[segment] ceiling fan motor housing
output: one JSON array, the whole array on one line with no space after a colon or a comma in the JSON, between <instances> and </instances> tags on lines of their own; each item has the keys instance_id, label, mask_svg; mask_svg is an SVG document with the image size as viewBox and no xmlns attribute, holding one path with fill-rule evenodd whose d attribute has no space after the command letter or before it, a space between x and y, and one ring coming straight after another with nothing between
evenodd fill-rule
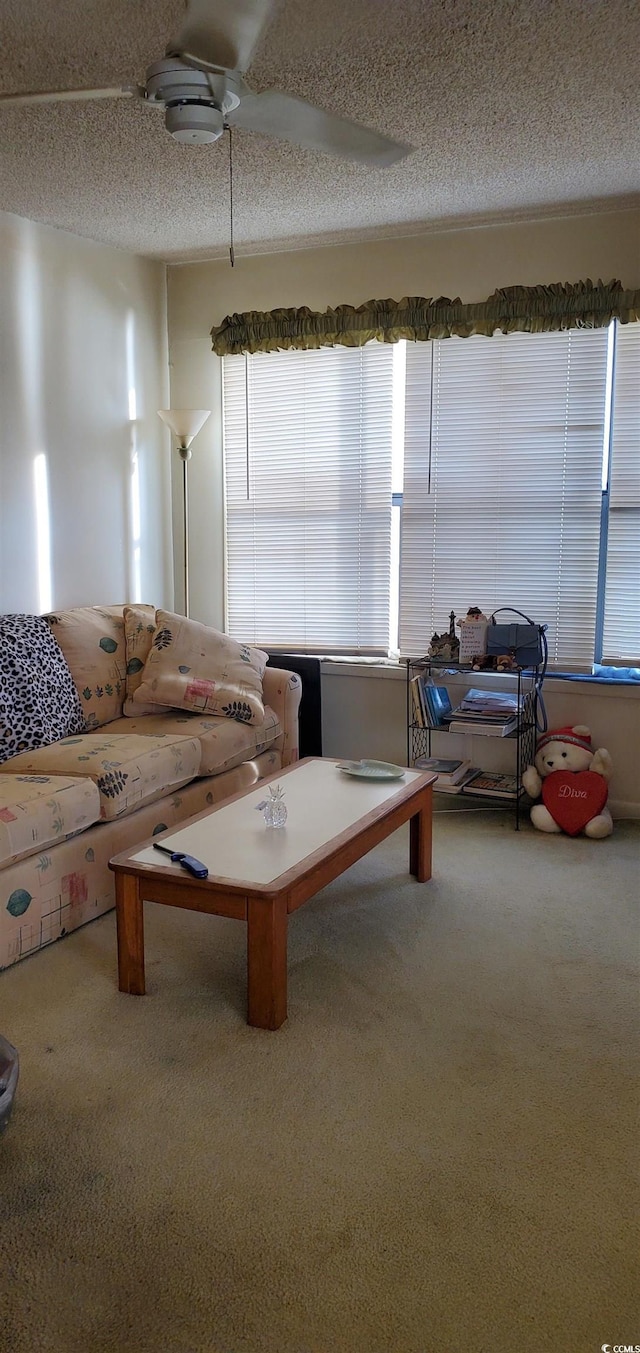
<instances>
[{"instance_id":1,"label":"ceiling fan motor housing","mask_svg":"<svg viewBox=\"0 0 640 1353\"><path fill-rule=\"evenodd\" d=\"M240 103L239 95L230 87L231 82L224 73L209 73L191 68L175 58L154 63L146 72L146 90L148 101L165 106L165 126L176 140L194 144L206 144L217 140L223 133L225 116Z\"/></svg>"},{"instance_id":2,"label":"ceiling fan motor housing","mask_svg":"<svg viewBox=\"0 0 640 1353\"><path fill-rule=\"evenodd\" d=\"M221 137L224 129L224 120L221 111L213 106L194 103L180 103L167 106L165 116L165 127L177 141L198 144L212 143Z\"/></svg>"}]
</instances>

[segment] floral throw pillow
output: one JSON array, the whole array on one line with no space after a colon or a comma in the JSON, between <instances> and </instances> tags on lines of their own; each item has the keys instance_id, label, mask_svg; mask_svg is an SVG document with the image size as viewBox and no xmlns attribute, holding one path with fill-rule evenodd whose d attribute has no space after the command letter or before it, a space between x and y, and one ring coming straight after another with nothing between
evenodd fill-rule
<instances>
[{"instance_id":1,"label":"floral throw pillow","mask_svg":"<svg viewBox=\"0 0 640 1353\"><path fill-rule=\"evenodd\" d=\"M264 720L262 679L268 656L259 649L248 647L201 623L176 614L158 610L156 614L156 626L139 684L132 698L133 710L142 705L165 706L231 718L247 724L258 724Z\"/></svg>"},{"instance_id":2,"label":"floral throw pillow","mask_svg":"<svg viewBox=\"0 0 640 1353\"><path fill-rule=\"evenodd\" d=\"M135 704L133 698L141 682L144 668L151 646L156 627L156 609L153 605L138 604L125 605L123 614L124 620L126 666L126 695L122 712L125 716L136 717L150 713L157 713L157 705L144 706L139 703Z\"/></svg>"},{"instance_id":3,"label":"floral throw pillow","mask_svg":"<svg viewBox=\"0 0 640 1353\"><path fill-rule=\"evenodd\" d=\"M87 730L99 727L121 716L125 689L125 649L122 607L97 607L82 607L47 615L45 618L66 658L79 693Z\"/></svg>"},{"instance_id":4,"label":"floral throw pillow","mask_svg":"<svg viewBox=\"0 0 640 1353\"><path fill-rule=\"evenodd\" d=\"M23 614L0 615L0 763L25 751L34 750L83 731L85 724L80 700L66 660L46 621L42 616Z\"/></svg>"}]
</instances>

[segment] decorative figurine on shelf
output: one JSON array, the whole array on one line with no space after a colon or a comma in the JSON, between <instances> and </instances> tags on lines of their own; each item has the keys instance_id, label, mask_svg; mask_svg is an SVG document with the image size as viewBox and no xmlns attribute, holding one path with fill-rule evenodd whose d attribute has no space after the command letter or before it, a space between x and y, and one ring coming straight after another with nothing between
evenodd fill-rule
<instances>
[{"instance_id":1,"label":"decorative figurine on shelf","mask_svg":"<svg viewBox=\"0 0 640 1353\"><path fill-rule=\"evenodd\" d=\"M459 640L455 633L455 614L453 609L450 614L449 632L440 635L434 633L431 640L428 656L434 660L457 663L459 659L460 645Z\"/></svg>"},{"instance_id":2,"label":"decorative figurine on shelf","mask_svg":"<svg viewBox=\"0 0 640 1353\"><path fill-rule=\"evenodd\" d=\"M514 654L507 654L494 655L495 669L498 672L508 672L512 671L516 672L520 670L518 662Z\"/></svg>"},{"instance_id":3,"label":"decorative figurine on shelf","mask_svg":"<svg viewBox=\"0 0 640 1353\"><path fill-rule=\"evenodd\" d=\"M284 791L280 785L269 785L267 788L268 798L257 805L256 810L264 812L264 822L267 827L280 828L285 826L287 819L287 808L284 802Z\"/></svg>"},{"instance_id":4,"label":"decorative figurine on shelf","mask_svg":"<svg viewBox=\"0 0 640 1353\"><path fill-rule=\"evenodd\" d=\"M481 610L479 607L474 606L469 608L465 617L461 617L455 622L460 629L465 623L477 623L481 622L488 623L488 618Z\"/></svg>"},{"instance_id":5,"label":"decorative figurine on shelf","mask_svg":"<svg viewBox=\"0 0 640 1353\"><path fill-rule=\"evenodd\" d=\"M486 637L488 621L486 616L477 605L469 608L465 617L458 619L456 623L460 631L460 638L459 659L460 663L469 663L473 666L478 661L486 655Z\"/></svg>"},{"instance_id":6,"label":"decorative figurine on shelf","mask_svg":"<svg viewBox=\"0 0 640 1353\"><path fill-rule=\"evenodd\" d=\"M495 671L497 668L497 661L495 655L483 654L485 655L474 655L471 665L474 671Z\"/></svg>"},{"instance_id":7,"label":"decorative figurine on shelf","mask_svg":"<svg viewBox=\"0 0 640 1353\"><path fill-rule=\"evenodd\" d=\"M611 755L603 748L593 751L590 729L582 724L545 732L537 741L535 765L528 766L522 777L523 786L532 799L542 796L542 802L534 804L529 814L536 829L549 833L564 832L572 837L582 833L594 839L608 837L613 831L612 817L607 807L608 783L613 770Z\"/></svg>"}]
</instances>

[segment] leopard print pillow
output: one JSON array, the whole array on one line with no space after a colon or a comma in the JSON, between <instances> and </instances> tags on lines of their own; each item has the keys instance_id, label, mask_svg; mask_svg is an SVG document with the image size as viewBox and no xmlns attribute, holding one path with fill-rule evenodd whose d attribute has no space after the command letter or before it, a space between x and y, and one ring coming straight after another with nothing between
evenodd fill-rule
<instances>
[{"instance_id":1,"label":"leopard print pillow","mask_svg":"<svg viewBox=\"0 0 640 1353\"><path fill-rule=\"evenodd\" d=\"M83 731L85 725L79 697L65 658L45 619L41 616L24 614L0 615L0 763L17 754L51 744L67 736Z\"/></svg>"}]
</instances>

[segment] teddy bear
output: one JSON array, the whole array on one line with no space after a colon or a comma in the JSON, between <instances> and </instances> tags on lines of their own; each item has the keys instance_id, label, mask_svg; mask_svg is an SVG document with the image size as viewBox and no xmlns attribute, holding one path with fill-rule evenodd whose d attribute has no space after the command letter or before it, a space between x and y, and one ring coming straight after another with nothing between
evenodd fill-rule
<instances>
[{"instance_id":1,"label":"teddy bear","mask_svg":"<svg viewBox=\"0 0 640 1353\"><path fill-rule=\"evenodd\" d=\"M542 796L542 802L534 804L530 812L532 823L539 830L549 833L564 832L573 836L581 833L597 839L609 836L613 830L612 816L606 805L609 781L613 768L610 753L604 748L593 750L590 729L582 724L547 731L540 736L537 742L534 765L528 765L521 780L529 797L536 799Z\"/></svg>"}]
</instances>

